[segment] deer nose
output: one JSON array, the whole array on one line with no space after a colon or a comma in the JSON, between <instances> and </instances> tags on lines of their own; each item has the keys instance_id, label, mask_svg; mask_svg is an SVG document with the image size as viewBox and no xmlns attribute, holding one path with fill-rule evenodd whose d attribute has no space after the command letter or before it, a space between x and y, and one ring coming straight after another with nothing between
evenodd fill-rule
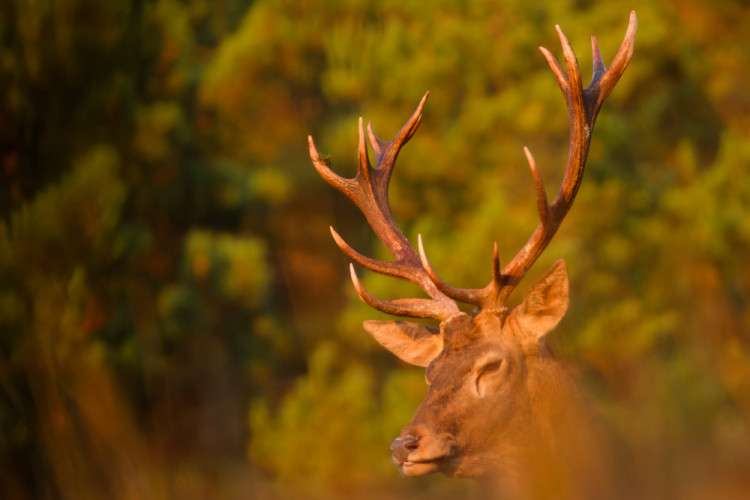
<instances>
[{"instance_id":1,"label":"deer nose","mask_svg":"<svg viewBox=\"0 0 750 500\"><path fill-rule=\"evenodd\" d=\"M419 445L419 439L420 438L408 435L407 436L398 438L393 441L391 445L391 449L393 453L393 457L397 462L402 463L406 461L409 454L418 449Z\"/></svg>"}]
</instances>

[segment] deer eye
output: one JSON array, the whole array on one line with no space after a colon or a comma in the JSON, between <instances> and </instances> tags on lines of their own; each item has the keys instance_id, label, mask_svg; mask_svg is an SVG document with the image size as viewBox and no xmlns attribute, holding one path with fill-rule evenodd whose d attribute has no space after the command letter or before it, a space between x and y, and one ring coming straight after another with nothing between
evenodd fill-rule
<instances>
[{"instance_id":1,"label":"deer eye","mask_svg":"<svg viewBox=\"0 0 750 500\"><path fill-rule=\"evenodd\" d=\"M504 360L494 360L483 365L478 372L476 379L476 387L478 395L482 397L488 393L496 384L503 380L502 373L505 371Z\"/></svg>"}]
</instances>

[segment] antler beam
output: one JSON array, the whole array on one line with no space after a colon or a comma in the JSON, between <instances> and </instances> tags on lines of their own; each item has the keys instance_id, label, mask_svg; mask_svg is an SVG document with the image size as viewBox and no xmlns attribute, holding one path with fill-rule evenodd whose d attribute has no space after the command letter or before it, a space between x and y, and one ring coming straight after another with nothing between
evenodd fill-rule
<instances>
[{"instance_id":1,"label":"antler beam","mask_svg":"<svg viewBox=\"0 0 750 500\"><path fill-rule=\"evenodd\" d=\"M357 175L351 179L343 178L332 171L319 155L311 136L308 137L310 155L316 169L323 179L354 202L359 208L376 234L394 256L394 260L389 262L366 257L352 248L331 228L333 238L342 251L355 262L370 270L407 280L421 287L432 298L428 299L401 299L390 301L381 300L373 296L361 285L352 265L351 274L355 287L361 299L373 308L393 315L444 320L460 312L456 302L440 292L422 266L419 256L398 227L391 213L388 201L389 182L399 151L415 133L421 121L421 113L429 92L423 97L414 113L392 141L384 142L377 138L373 131L371 121L367 127L367 134L376 159L376 168L371 167L366 144L362 117L359 121L359 161Z\"/></svg>"},{"instance_id":2,"label":"antler beam","mask_svg":"<svg viewBox=\"0 0 750 500\"><path fill-rule=\"evenodd\" d=\"M545 47L539 47L555 76L565 98L570 121L570 145L568 162L561 186L552 204L548 203L545 188L535 162L528 148L524 148L534 181L540 222L526 244L500 272L496 244L493 262L493 276L491 281L484 289L463 289L451 287L440 279L429 264L422 247L420 253L423 265L438 288L444 293L455 300L473 304L483 309L503 307L507 298L552 239L570 208L580 186L588 153L595 120L602 105L622 75L633 54L637 22L635 12L631 12L629 23L624 39L609 69L604 65L596 38L592 36L593 72L592 81L586 89L582 88L581 77L577 59L569 42L558 25L556 29L563 49L567 72L550 52Z\"/></svg>"}]
</instances>

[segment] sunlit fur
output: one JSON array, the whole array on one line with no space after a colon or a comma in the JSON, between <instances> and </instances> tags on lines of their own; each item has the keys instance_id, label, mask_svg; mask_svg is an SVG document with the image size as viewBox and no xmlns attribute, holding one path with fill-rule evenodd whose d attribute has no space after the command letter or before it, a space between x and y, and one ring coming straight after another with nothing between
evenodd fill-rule
<instances>
[{"instance_id":1,"label":"sunlit fur","mask_svg":"<svg viewBox=\"0 0 750 500\"><path fill-rule=\"evenodd\" d=\"M544 338L549 329L555 326L567 308L567 275L563 264L557 264L531 291L522 305L511 311L484 311L473 317L462 313L441 324L442 350L425 368L429 387L426 397L394 444L394 459L408 477L440 472L455 477L475 478L487 482L496 494L505 498L607 498L611 496L607 474L609 469L605 441L579 389L564 365L547 346ZM418 440L416 445L410 441L412 449L399 447L406 439ZM400 356L409 357L402 342Z\"/></svg>"}]
</instances>

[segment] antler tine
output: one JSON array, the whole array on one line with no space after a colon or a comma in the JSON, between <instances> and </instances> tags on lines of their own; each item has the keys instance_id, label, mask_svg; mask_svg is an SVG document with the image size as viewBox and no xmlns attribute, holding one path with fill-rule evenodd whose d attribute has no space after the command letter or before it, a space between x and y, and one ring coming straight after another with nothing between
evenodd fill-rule
<instances>
[{"instance_id":1,"label":"antler tine","mask_svg":"<svg viewBox=\"0 0 750 500\"><path fill-rule=\"evenodd\" d=\"M375 156L375 168L371 166L368 155L363 120L359 118L358 171L354 179L345 179L332 172L325 162L321 160L311 138L309 138L311 158L318 172L328 183L351 199L359 208L376 234L394 256L394 260L388 262L364 256L352 248L331 228L333 238L342 251L355 262L370 270L409 281L421 287L432 298L428 299L403 299L388 301L377 299L363 288L352 266L351 271L352 281L361 299L373 308L394 315L425 318L446 319L460 312L456 303L438 289L422 266L419 256L398 227L391 213L388 201L389 182L399 151L414 134L421 123L421 112L430 93L426 93L410 118L391 142L382 142L374 133L370 122L367 127L367 135Z\"/></svg>"},{"instance_id":2,"label":"antler tine","mask_svg":"<svg viewBox=\"0 0 750 500\"><path fill-rule=\"evenodd\" d=\"M388 314L399 316L419 318L433 318L443 320L448 318L458 312L458 310L443 314L436 314L435 299L399 299L387 301L376 298L363 287L355 271L353 264L350 264L350 275L356 291L363 302L375 309Z\"/></svg>"},{"instance_id":3,"label":"antler tine","mask_svg":"<svg viewBox=\"0 0 750 500\"><path fill-rule=\"evenodd\" d=\"M619 80L632 57L634 50L635 37L637 29L637 19L635 11L631 11L628 27L622 43L608 71L602 62L601 66L604 72L598 79L597 103L594 114L596 114ZM599 49L595 38L592 37L592 52L599 53ZM594 92L590 90L596 82L596 74L592 80L592 84L585 92ZM599 54L599 61L601 61L601 55ZM596 62L596 55L594 59Z\"/></svg>"},{"instance_id":4,"label":"antler tine","mask_svg":"<svg viewBox=\"0 0 750 500\"><path fill-rule=\"evenodd\" d=\"M538 170L536 163L530 151L527 147L524 147L524 152L527 158L534 182L537 199L537 207L540 218L540 223L543 228L549 226L549 205L547 199L546 191L544 185L541 175Z\"/></svg>"},{"instance_id":5,"label":"antler tine","mask_svg":"<svg viewBox=\"0 0 750 500\"><path fill-rule=\"evenodd\" d=\"M412 115L395 137L389 142L381 141L374 133L371 120L368 124L367 130L369 139L374 152L376 156L376 165L375 169L382 169L387 172L387 178L389 178L394 166L398 154L403 146L409 141L416 131L421 123L422 117L422 111L430 92L426 92Z\"/></svg>"},{"instance_id":6,"label":"antler tine","mask_svg":"<svg viewBox=\"0 0 750 500\"><path fill-rule=\"evenodd\" d=\"M370 270L386 275L408 280L409 278L408 270L394 262L388 262L368 257L353 249L331 226L330 229L333 239L342 252L355 262L360 265Z\"/></svg>"},{"instance_id":7,"label":"antler tine","mask_svg":"<svg viewBox=\"0 0 750 500\"><path fill-rule=\"evenodd\" d=\"M319 154L313 140L312 136L308 135L309 154L313 162L313 164L320 176L330 185L343 193L354 191L354 184L353 180L343 178L334 173L328 166L326 162Z\"/></svg>"}]
</instances>

